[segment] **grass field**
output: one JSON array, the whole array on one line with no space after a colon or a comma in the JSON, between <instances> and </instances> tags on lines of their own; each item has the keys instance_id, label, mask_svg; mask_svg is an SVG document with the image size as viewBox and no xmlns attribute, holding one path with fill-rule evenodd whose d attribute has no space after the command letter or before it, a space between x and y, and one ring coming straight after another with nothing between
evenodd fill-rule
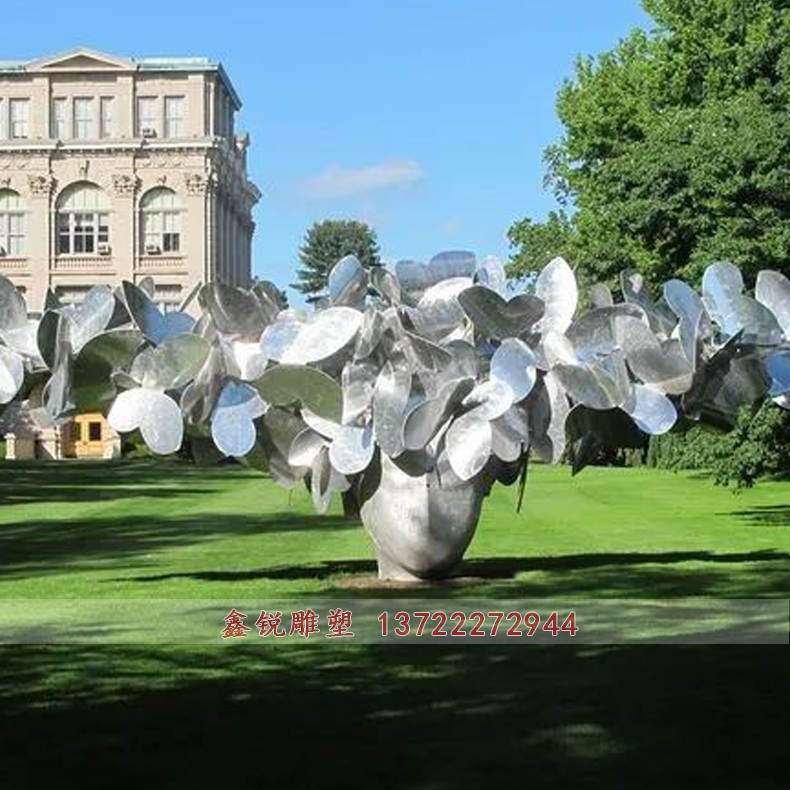
<instances>
[{"instance_id":1,"label":"grass field","mask_svg":"<svg viewBox=\"0 0 790 790\"><path fill-rule=\"evenodd\" d=\"M786 787L787 647L537 646L270 645L261 640L229 650L194 646L8 646L0 649L0 770L7 786L32 786L54 776L59 786L133 786L152 779L161 787L229 786L330 787L486 788L514 780L540 787ZM373 551L361 528L334 511L322 519L313 515L305 492L286 492L241 467L201 468L140 461L119 463L48 465L0 463L0 598L220 598L348 594L349 584L374 574ZM463 570L474 584L424 590L420 595L517 597L553 595L622 598L702 595L749 598L790 597L790 484L768 483L736 496L702 478L643 470L589 469L572 481L565 470L537 466L531 472L523 513L514 513L515 490L498 488L489 500ZM354 595L388 595L391 591L357 590Z\"/></svg>"}]
</instances>

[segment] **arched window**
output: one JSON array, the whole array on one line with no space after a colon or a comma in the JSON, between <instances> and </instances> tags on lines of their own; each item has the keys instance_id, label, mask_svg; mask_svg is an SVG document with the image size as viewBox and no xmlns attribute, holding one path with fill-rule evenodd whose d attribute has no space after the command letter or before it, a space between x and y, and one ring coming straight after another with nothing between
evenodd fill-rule
<instances>
[{"instance_id":1,"label":"arched window","mask_svg":"<svg viewBox=\"0 0 790 790\"><path fill-rule=\"evenodd\" d=\"M179 252L181 248L181 207L177 196L173 190L164 187L160 187L151 190L144 195L141 203L142 221L143 248L146 254L154 254Z\"/></svg>"},{"instance_id":2,"label":"arched window","mask_svg":"<svg viewBox=\"0 0 790 790\"><path fill-rule=\"evenodd\" d=\"M57 254L108 254L110 250L109 245L109 203L103 190L94 184L81 182L68 187L59 197L57 205Z\"/></svg>"},{"instance_id":3,"label":"arched window","mask_svg":"<svg viewBox=\"0 0 790 790\"><path fill-rule=\"evenodd\" d=\"M0 256L24 257L26 253L26 218L24 202L17 192L4 188L0 193Z\"/></svg>"}]
</instances>

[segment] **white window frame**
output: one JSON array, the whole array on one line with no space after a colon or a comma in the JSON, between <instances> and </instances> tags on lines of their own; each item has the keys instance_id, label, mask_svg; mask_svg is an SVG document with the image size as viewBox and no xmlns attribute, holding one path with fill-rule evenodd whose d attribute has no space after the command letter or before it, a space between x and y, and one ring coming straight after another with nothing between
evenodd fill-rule
<instances>
[{"instance_id":1,"label":"white window frame","mask_svg":"<svg viewBox=\"0 0 790 790\"><path fill-rule=\"evenodd\" d=\"M10 139L27 139L29 135L29 99L21 97L11 97L9 101L8 130ZM24 108L24 111L19 118L15 118L15 108Z\"/></svg>"},{"instance_id":2,"label":"white window frame","mask_svg":"<svg viewBox=\"0 0 790 790\"><path fill-rule=\"evenodd\" d=\"M181 95L164 96L164 127L163 136L166 138L180 138L185 136L185 97ZM178 108L178 114L173 116L172 111L173 104Z\"/></svg>"},{"instance_id":3,"label":"white window frame","mask_svg":"<svg viewBox=\"0 0 790 790\"><path fill-rule=\"evenodd\" d=\"M77 140L94 140L97 138L96 129L96 104L95 97L83 96L75 96L72 101L73 119L73 138ZM81 107L87 107L87 112L84 117L78 114Z\"/></svg>"},{"instance_id":4,"label":"white window frame","mask_svg":"<svg viewBox=\"0 0 790 790\"><path fill-rule=\"evenodd\" d=\"M21 258L26 257L26 213L22 199L17 193L11 190L1 190L0 195L0 247L6 257ZM4 205L8 197L12 197L11 205Z\"/></svg>"},{"instance_id":5,"label":"white window frame","mask_svg":"<svg viewBox=\"0 0 790 790\"><path fill-rule=\"evenodd\" d=\"M53 97L51 104L51 134L53 139L63 140L68 138L68 101L67 97L59 97Z\"/></svg>"},{"instance_id":6,"label":"white window frame","mask_svg":"<svg viewBox=\"0 0 790 790\"><path fill-rule=\"evenodd\" d=\"M176 255L181 254L183 246L181 217L183 212L175 192L166 188L162 187L150 191L143 196L141 203L142 248L144 255L149 247L156 247L164 254ZM168 195L170 206L157 201L157 197L163 197Z\"/></svg>"},{"instance_id":7,"label":"white window frame","mask_svg":"<svg viewBox=\"0 0 790 790\"><path fill-rule=\"evenodd\" d=\"M101 189L94 185L80 184L75 192L69 193L64 205L59 205L56 214L56 255L61 256L75 255L80 256L99 256L99 245L110 243L110 210L106 203L106 197Z\"/></svg>"},{"instance_id":8,"label":"white window frame","mask_svg":"<svg viewBox=\"0 0 790 790\"><path fill-rule=\"evenodd\" d=\"M115 97L109 96L102 96L99 100L99 105L100 113L99 117L100 131L100 138L105 139L114 137L115 133Z\"/></svg>"},{"instance_id":9,"label":"white window frame","mask_svg":"<svg viewBox=\"0 0 790 790\"><path fill-rule=\"evenodd\" d=\"M136 128L138 137L143 137L143 128L153 128L159 135L159 101L157 96L142 95L137 97L136 102ZM143 106L151 107L151 111L150 115L143 115Z\"/></svg>"}]
</instances>

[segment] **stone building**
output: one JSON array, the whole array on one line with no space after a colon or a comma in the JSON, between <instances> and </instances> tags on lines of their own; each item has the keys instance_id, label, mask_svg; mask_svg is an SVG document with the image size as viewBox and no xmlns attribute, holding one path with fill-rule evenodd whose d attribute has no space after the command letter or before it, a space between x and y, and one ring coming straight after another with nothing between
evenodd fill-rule
<instances>
[{"instance_id":1,"label":"stone building","mask_svg":"<svg viewBox=\"0 0 790 790\"><path fill-rule=\"evenodd\" d=\"M0 271L25 294L30 314L40 314L49 288L65 303L80 302L90 286L154 278L155 300L165 312L190 303L201 283L210 279L247 287L251 279L252 210L261 195L246 173L249 136L236 133L235 116L242 103L222 66L205 58L124 58L84 49L29 61L0 60ZM95 416L78 419L52 439L55 455L108 454L104 423L101 443Z\"/></svg>"},{"instance_id":2,"label":"stone building","mask_svg":"<svg viewBox=\"0 0 790 790\"><path fill-rule=\"evenodd\" d=\"M41 311L47 288L55 290L64 302L79 301L92 284L117 285L123 278L135 282L152 275L156 286L156 300L166 310L174 309L208 278L246 287L251 277L252 208L261 195L247 177L246 157L249 136L236 134L234 117L242 104L222 66L203 58L148 58L133 60L82 49L32 61L0 61L0 272L24 290L31 312Z\"/></svg>"}]
</instances>

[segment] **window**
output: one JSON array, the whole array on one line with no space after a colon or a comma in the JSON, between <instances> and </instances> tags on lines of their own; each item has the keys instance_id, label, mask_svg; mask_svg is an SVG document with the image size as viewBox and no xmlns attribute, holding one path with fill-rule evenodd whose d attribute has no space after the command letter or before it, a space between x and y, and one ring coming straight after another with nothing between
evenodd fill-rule
<instances>
[{"instance_id":1,"label":"window","mask_svg":"<svg viewBox=\"0 0 790 790\"><path fill-rule=\"evenodd\" d=\"M114 134L114 97L100 97L100 136L103 138L111 138Z\"/></svg>"},{"instance_id":2,"label":"window","mask_svg":"<svg viewBox=\"0 0 790 790\"><path fill-rule=\"evenodd\" d=\"M78 97L73 99L74 125L74 138L83 140L96 138L96 129L94 107L94 98L88 98Z\"/></svg>"},{"instance_id":3,"label":"window","mask_svg":"<svg viewBox=\"0 0 790 790\"><path fill-rule=\"evenodd\" d=\"M109 207L105 193L96 185L84 181L66 189L58 202L57 221L57 254L96 254L99 250L99 245L109 245Z\"/></svg>"},{"instance_id":4,"label":"window","mask_svg":"<svg viewBox=\"0 0 790 790\"><path fill-rule=\"evenodd\" d=\"M14 257L24 257L26 253L26 218L23 202L19 194L11 190L0 190L0 255Z\"/></svg>"},{"instance_id":5,"label":"window","mask_svg":"<svg viewBox=\"0 0 790 790\"><path fill-rule=\"evenodd\" d=\"M58 97L53 99L52 104L52 127L51 134L54 139L62 140L67 138L66 111L67 113L67 99L63 97Z\"/></svg>"},{"instance_id":6,"label":"window","mask_svg":"<svg viewBox=\"0 0 790 790\"><path fill-rule=\"evenodd\" d=\"M102 437L102 426L101 422L92 421L88 423L88 441L94 442L97 441L101 441Z\"/></svg>"},{"instance_id":7,"label":"window","mask_svg":"<svg viewBox=\"0 0 790 790\"><path fill-rule=\"evenodd\" d=\"M10 137L13 139L23 139L28 137L28 99L23 99L15 98L9 100L9 125Z\"/></svg>"},{"instance_id":8,"label":"window","mask_svg":"<svg viewBox=\"0 0 790 790\"><path fill-rule=\"evenodd\" d=\"M167 96L164 100L164 111L165 121L164 136L168 138L178 138L184 136L184 98L180 96Z\"/></svg>"},{"instance_id":9,"label":"window","mask_svg":"<svg viewBox=\"0 0 790 790\"><path fill-rule=\"evenodd\" d=\"M161 309L163 313L168 313L177 311L180 305L182 290L182 286L178 285L157 285L155 288L154 300L157 306Z\"/></svg>"},{"instance_id":10,"label":"window","mask_svg":"<svg viewBox=\"0 0 790 790\"><path fill-rule=\"evenodd\" d=\"M145 136L145 130L153 130L155 135L158 127L157 108L157 99L154 97L138 97L137 104L137 112L138 136Z\"/></svg>"},{"instance_id":11,"label":"window","mask_svg":"<svg viewBox=\"0 0 790 790\"><path fill-rule=\"evenodd\" d=\"M84 286L68 287L58 286L55 290L56 296L62 305L77 305L82 303L89 289L89 286Z\"/></svg>"},{"instance_id":12,"label":"window","mask_svg":"<svg viewBox=\"0 0 790 790\"><path fill-rule=\"evenodd\" d=\"M174 190L163 187L159 187L147 192L143 198L141 207L142 213L143 249L148 254L159 252L179 253L181 246L180 242L181 208Z\"/></svg>"}]
</instances>

